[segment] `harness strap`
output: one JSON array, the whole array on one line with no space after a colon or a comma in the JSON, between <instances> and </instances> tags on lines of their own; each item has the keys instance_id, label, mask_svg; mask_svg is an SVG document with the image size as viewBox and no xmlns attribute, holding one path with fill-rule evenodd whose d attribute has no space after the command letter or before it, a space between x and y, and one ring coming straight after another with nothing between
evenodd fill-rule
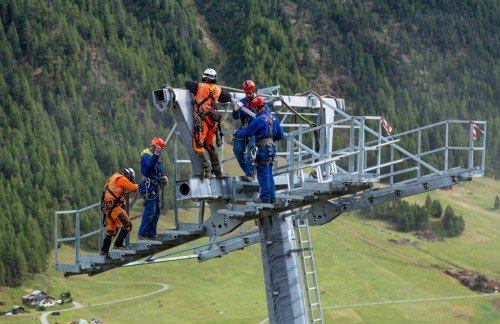
<instances>
[{"instance_id":1,"label":"harness strap","mask_svg":"<svg viewBox=\"0 0 500 324\"><path fill-rule=\"evenodd\" d=\"M209 89L209 93L207 97L202 100L202 101L198 103L195 98L194 94L192 94L193 98L193 103L198 110L199 110L202 105L208 100L210 99L213 100L214 98L214 93L215 85L212 84ZM214 106L213 108L216 106L214 105L212 106ZM203 113L202 111L201 113ZM203 117L204 119L204 116Z\"/></svg>"},{"instance_id":2,"label":"harness strap","mask_svg":"<svg viewBox=\"0 0 500 324\"><path fill-rule=\"evenodd\" d=\"M144 176L142 177L142 181L146 183L146 187L149 188L149 184L151 184L159 186L161 184L160 182L148 177Z\"/></svg>"},{"instance_id":3,"label":"harness strap","mask_svg":"<svg viewBox=\"0 0 500 324\"><path fill-rule=\"evenodd\" d=\"M109 179L105 186L105 191L103 191L102 200L103 201L102 206L103 211L104 209L106 204L109 204L109 202L112 202L113 204L110 211L108 215L110 215L113 209L118 205L119 205L120 201L124 194L125 190L123 190L121 195L120 196L116 196L113 191L109 188ZM115 200L114 201L104 201L104 199L106 191L108 191ZM123 175L116 177L115 182L121 177L123 177Z\"/></svg>"},{"instance_id":4,"label":"harness strap","mask_svg":"<svg viewBox=\"0 0 500 324\"><path fill-rule=\"evenodd\" d=\"M272 117L268 117L264 115L263 116L267 121L269 125L269 131L267 135L267 138L272 138L273 130L273 121Z\"/></svg>"},{"instance_id":5,"label":"harness strap","mask_svg":"<svg viewBox=\"0 0 500 324\"><path fill-rule=\"evenodd\" d=\"M123 203L116 203L113 201L108 201L106 202L105 203L105 207L110 207L111 205L111 207L110 211L111 210L118 206L124 208L125 208L126 205Z\"/></svg>"},{"instance_id":6,"label":"harness strap","mask_svg":"<svg viewBox=\"0 0 500 324\"><path fill-rule=\"evenodd\" d=\"M208 99L213 99L213 93L214 92L210 91L208 96L201 101L200 103L196 103L196 106L197 104L199 109Z\"/></svg>"},{"instance_id":7,"label":"harness strap","mask_svg":"<svg viewBox=\"0 0 500 324\"><path fill-rule=\"evenodd\" d=\"M270 146L274 144L272 138L265 137L258 140L255 145L260 148L264 146Z\"/></svg>"}]
</instances>

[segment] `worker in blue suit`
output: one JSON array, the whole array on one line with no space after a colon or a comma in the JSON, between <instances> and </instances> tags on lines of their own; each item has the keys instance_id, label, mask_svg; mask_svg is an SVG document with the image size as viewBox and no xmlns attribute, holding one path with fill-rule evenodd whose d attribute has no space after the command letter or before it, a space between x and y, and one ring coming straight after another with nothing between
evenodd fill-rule
<instances>
[{"instance_id":1,"label":"worker in blue suit","mask_svg":"<svg viewBox=\"0 0 500 324\"><path fill-rule=\"evenodd\" d=\"M256 142L255 146L257 151L255 155L255 162L257 165L257 177L260 187L260 197L252 200L256 203L276 203L274 179L272 175L272 167L276 152L276 148L274 144L273 138L280 139L285 135L279 121L266 109L265 100L261 97L256 97L252 102L252 107L257 114L255 118L246 128L240 129L235 131L234 135L236 139L246 138L250 136L255 136Z\"/></svg>"},{"instance_id":2,"label":"worker in blue suit","mask_svg":"<svg viewBox=\"0 0 500 324\"><path fill-rule=\"evenodd\" d=\"M255 144L255 135L248 138L233 138L233 152L241 168L245 174L242 179L243 181L252 182L253 172L254 168L251 162L251 150ZM249 125L254 118L254 117L248 114L240 108L243 107L247 108L249 111L254 112L251 105L253 100L255 97L255 91L256 87L254 82L251 80L246 80L243 84L243 90L246 96L237 102L232 114L233 119L240 120L241 124L238 128L243 128Z\"/></svg>"},{"instance_id":3,"label":"worker in blue suit","mask_svg":"<svg viewBox=\"0 0 500 324\"><path fill-rule=\"evenodd\" d=\"M165 146L164 140L155 137L151 142L150 147L143 150L141 154L141 170L143 177L139 187L145 200L145 207L140 227L138 233L138 240L157 240L157 224L159 220L160 212L160 192L168 179L164 172L160 158L161 153Z\"/></svg>"}]
</instances>

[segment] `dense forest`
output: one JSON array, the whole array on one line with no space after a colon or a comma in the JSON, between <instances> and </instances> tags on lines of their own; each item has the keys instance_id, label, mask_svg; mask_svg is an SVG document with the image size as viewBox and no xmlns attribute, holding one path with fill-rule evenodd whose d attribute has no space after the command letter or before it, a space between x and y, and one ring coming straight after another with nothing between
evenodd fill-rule
<instances>
[{"instance_id":1,"label":"dense forest","mask_svg":"<svg viewBox=\"0 0 500 324\"><path fill-rule=\"evenodd\" d=\"M238 88L244 79L252 79L261 87L280 85L284 94L313 90L321 94L332 94L346 99L349 113L356 115L382 115L390 122L396 132L447 119L486 120L488 124L487 172L492 177L500 172L498 107L500 102L500 6L496 0L463 1L459 0L309 1L264 0L246 1L157 0L149 1L125 0L57 0L5 0L0 2L0 206L4 207L0 219L0 285L19 286L27 276L44 270L52 247L54 211L84 206L99 200L103 184L111 174L126 166L138 167L141 151L153 136L166 137L173 122L153 109L150 101L151 91L166 83L180 88L187 79L199 80L202 70L211 66L218 70L221 84ZM163 162L170 172L172 158L164 154Z\"/></svg>"},{"instance_id":2,"label":"dense forest","mask_svg":"<svg viewBox=\"0 0 500 324\"><path fill-rule=\"evenodd\" d=\"M443 214L443 208L438 200L432 200L428 194L424 206L420 206L416 204L410 204L406 201L402 200L397 200L387 203L368 207L361 209L361 214L368 218L385 220L394 224L396 229L403 232L423 230L430 230L429 221L431 217L435 219L440 219L445 233L448 237L453 237L460 236L465 229L465 222L462 216L456 214L452 207L448 205Z\"/></svg>"}]
</instances>

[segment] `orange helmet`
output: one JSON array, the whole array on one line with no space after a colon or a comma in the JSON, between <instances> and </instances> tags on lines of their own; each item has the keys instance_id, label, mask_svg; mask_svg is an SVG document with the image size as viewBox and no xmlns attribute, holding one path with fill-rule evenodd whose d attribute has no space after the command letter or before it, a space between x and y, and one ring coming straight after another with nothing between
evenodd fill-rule
<instances>
[{"instance_id":1,"label":"orange helmet","mask_svg":"<svg viewBox=\"0 0 500 324\"><path fill-rule=\"evenodd\" d=\"M263 97L256 97L256 98L252 100L251 106L254 108L259 107L261 107L265 105L265 102Z\"/></svg>"},{"instance_id":2,"label":"orange helmet","mask_svg":"<svg viewBox=\"0 0 500 324\"><path fill-rule=\"evenodd\" d=\"M155 144L159 146L163 149L165 148L165 143L163 139L159 138L156 138L156 137L151 141L151 145L155 145Z\"/></svg>"},{"instance_id":3,"label":"orange helmet","mask_svg":"<svg viewBox=\"0 0 500 324\"><path fill-rule=\"evenodd\" d=\"M255 91L255 83L251 80L246 80L243 84L243 90L246 92Z\"/></svg>"}]
</instances>

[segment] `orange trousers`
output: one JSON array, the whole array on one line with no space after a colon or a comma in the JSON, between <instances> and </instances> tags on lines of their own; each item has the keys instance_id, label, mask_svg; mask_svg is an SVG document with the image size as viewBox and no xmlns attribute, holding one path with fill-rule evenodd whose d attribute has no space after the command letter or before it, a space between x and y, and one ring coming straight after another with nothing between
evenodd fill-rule
<instances>
[{"instance_id":1,"label":"orange trousers","mask_svg":"<svg viewBox=\"0 0 500 324\"><path fill-rule=\"evenodd\" d=\"M113 236L116 235L116 231L118 226L120 226L128 230L129 231L131 231L132 227L132 222L131 224L130 218L125 210L120 206L116 206L112 211L110 216L108 211L107 222L107 232L111 234L111 232Z\"/></svg>"},{"instance_id":2,"label":"orange trousers","mask_svg":"<svg viewBox=\"0 0 500 324\"><path fill-rule=\"evenodd\" d=\"M207 117L206 119L202 119L201 123L202 131L195 129L193 139L193 147L196 153L203 153L207 148L211 153L214 149L214 137L216 133L217 129L217 122L212 121Z\"/></svg>"}]
</instances>

